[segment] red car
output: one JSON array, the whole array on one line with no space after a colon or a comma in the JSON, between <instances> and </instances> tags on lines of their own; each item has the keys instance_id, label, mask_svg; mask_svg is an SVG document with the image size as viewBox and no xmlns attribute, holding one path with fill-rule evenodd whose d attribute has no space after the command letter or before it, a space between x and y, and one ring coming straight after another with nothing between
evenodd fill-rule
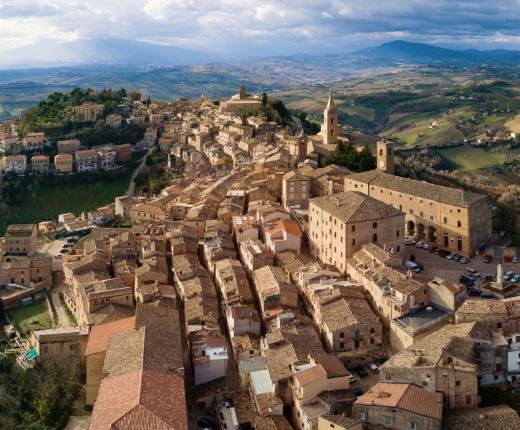
<instances>
[{"instance_id":1,"label":"red car","mask_svg":"<svg viewBox=\"0 0 520 430\"><path fill-rule=\"evenodd\" d=\"M512 257L510 256L504 256L504 262L506 263L510 263L512 259Z\"/></svg>"},{"instance_id":2,"label":"red car","mask_svg":"<svg viewBox=\"0 0 520 430\"><path fill-rule=\"evenodd\" d=\"M432 244L428 250L428 252L433 253L439 248L437 246Z\"/></svg>"}]
</instances>

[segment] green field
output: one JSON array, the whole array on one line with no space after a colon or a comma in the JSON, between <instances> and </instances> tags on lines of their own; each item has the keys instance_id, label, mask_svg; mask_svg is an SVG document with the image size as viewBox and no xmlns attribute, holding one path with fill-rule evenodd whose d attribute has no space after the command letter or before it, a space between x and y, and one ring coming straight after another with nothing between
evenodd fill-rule
<instances>
[{"instance_id":1,"label":"green field","mask_svg":"<svg viewBox=\"0 0 520 430\"><path fill-rule=\"evenodd\" d=\"M505 162L511 160L512 156L504 153L495 152L482 148L472 148L464 146L460 146L458 147L448 148L436 151L437 153L450 162L454 169L464 171L468 171L488 168L501 165Z\"/></svg>"},{"instance_id":2,"label":"green field","mask_svg":"<svg viewBox=\"0 0 520 430\"><path fill-rule=\"evenodd\" d=\"M39 301L27 306L17 308L7 312L10 322L19 330L21 334L27 334L34 330L44 329L50 327L50 319L48 311L44 301ZM34 318L38 322L31 323Z\"/></svg>"},{"instance_id":3,"label":"green field","mask_svg":"<svg viewBox=\"0 0 520 430\"><path fill-rule=\"evenodd\" d=\"M121 174L114 178L110 176L107 180L101 175L91 178L85 177L84 181L74 181L60 185L37 180L29 185L26 189L25 194L20 205L14 207L0 208L0 236L4 235L6 226L13 223L35 223L47 220L55 220L59 214L70 212L78 215L83 211L88 211L107 204L113 203L116 196L123 195L127 190L132 173L135 167L135 162L132 165L121 169Z\"/></svg>"}]
</instances>

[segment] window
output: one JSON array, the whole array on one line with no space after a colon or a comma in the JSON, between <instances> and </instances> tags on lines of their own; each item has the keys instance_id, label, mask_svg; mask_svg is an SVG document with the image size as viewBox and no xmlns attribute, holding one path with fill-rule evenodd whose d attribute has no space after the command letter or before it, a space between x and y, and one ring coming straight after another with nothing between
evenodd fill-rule
<instances>
[{"instance_id":1,"label":"window","mask_svg":"<svg viewBox=\"0 0 520 430\"><path fill-rule=\"evenodd\" d=\"M344 338L344 334L342 331L340 334L339 332L339 337L342 338Z\"/></svg>"},{"instance_id":2,"label":"window","mask_svg":"<svg viewBox=\"0 0 520 430\"><path fill-rule=\"evenodd\" d=\"M466 395L465 398L465 404L467 405L471 405L472 401L472 396L470 395Z\"/></svg>"},{"instance_id":3,"label":"window","mask_svg":"<svg viewBox=\"0 0 520 430\"><path fill-rule=\"evenodd\" d=\"M447 217L444 217L444 224L447 224Z\"/></svg>"},{"instance_id":4,"label":"window","mask_svg":"<svg viewBox=\"0 0 520 430\"><path fill-rule=\"evenodd\" d=\"M351 230L353 232L355 232L355 225L352 225Z\"/></svg>"},{"instance_id":5,"label":"window","mask_svg":"<svg viewBox=\"0 0 520 430\"><path fill-rule=\"evenodd\" d=\"M400 237L400 232L398 229L396 232L396 237Z\"/></svg>"},{"instance_id":6,"label":"window","mask_svg":"<svg viewBox=\"0 0 520 430\"><path fill-rule=\"evenodd\" d=\"M374 334L375 333L375 329L373 328L371 328L370 331L371 334Z\"/></svg>"},{"instance_id":7,"label":"window","mask_svg":"<svg viewBox=\"0 0 520 430\"><path fill-rule=\"evenodd\" d=\"M366 420L367 416L367 413L365 412L359 412L359 415L358 415L361 420Z\"/></svg>"},{"instance_id":8,"label":"window","mask_svg":"<svg viewBox=\"0 0 520 430\"><path fill-rule=\"evenodd\" d=\"M373 242L377 242L378 238L377 234L375 232L373 235Z\"/></svg>"},{"instance_id":9,"label":"window","mask_svg":"<svg viewBox=\"0 0 520 430\"><path fill-rule=\"evenodd\" d=\"M458 386L462 385L461 384L461 381L457 380L456 382L455 380L455 385Z\"/></svg>"},{"instance_id":10,"label":"window","mask_svg":"<svg viewBox=\"0 0 520 430\"><path fill-rule=\"evenodd\" d=\"M460 227L461 227L461 221L459 221L461 220L457 221L457 226Z\"/></svg>"},{"instance_id":11,"label":"window","mask_svg":"<svg viewBox=\"0 0 520 430\"><path fill-rule=\"evenodd\" d=\"M373 224L373 228L377 228L378 225L377 222L374 222Z\"/></svg>"},{"instance_id":12,"label":"window","mask_svg":"<svg viewBox=\"0 0 520 430\"><path fill-rule=\"evenodd\" d=\"M415 430L417 429L417 425L416 422L412 421L410 421L410 429Z\"/></svg>"},{"instance_id":13,"label":"window","mask_svg":"<svg viewBox=\"0 0 520 430\"><path fill-rule=\"evenodd\" d=\"M344 344L342 341L339 345L340 350L341 349L344 349Z\"/></svg>"},{"instance_id":14,"label":"window","mask_svg":"<svg viewBox=\"0 0 520 430\"><path fill-rule=\"evenodd\" d=\"M388 425L393 425L393 417L385 416L385 424Z\"/></svg>"},{"instance_id":15,"label":"window","mask_svg":"<svg viewBox=\"0 0 520 430\"><path fill-rule=\"evenodd\" d=\"M356 243L356 239L352 239L352 245L355 245Z\"/></svg>"}]
</instances>

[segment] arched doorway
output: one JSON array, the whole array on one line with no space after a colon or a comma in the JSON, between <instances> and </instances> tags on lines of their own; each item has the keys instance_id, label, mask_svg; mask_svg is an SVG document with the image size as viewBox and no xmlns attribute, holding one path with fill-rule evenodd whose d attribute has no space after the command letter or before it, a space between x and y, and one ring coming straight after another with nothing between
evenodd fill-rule
<instances>
[{"instance_id":1,"label":"arched doorway","mask_svg":"<svg viewBox=\"0 0 520 430\"><path fill-rule=\"evenodd\" d=\"M415 234L415 223L411 220L410 219L407 223L407 235L413 237Z\"/></svg>"},{"instance_id":2,"label":"arched doorway","mask_svg":"<svg viewBox=\"0 0 520 430\"><path fill-rule=\"evenodd\" d=\"M428 241L433 243L437 241L437 235L435 227L431 226L429 226L428 229Z\"/></svg>"},{"instance_id":3,"label":"arched doorway","mask_svg":"<svg viewBox=\"0 0 520 430\"><path fill-rule=\"evenodd\" d=\"M420 223L420 224L417 225L417 236L420 240L421 239L425 237L425 230L426 230L424 225Z\"/></svg>"}]
</instances>

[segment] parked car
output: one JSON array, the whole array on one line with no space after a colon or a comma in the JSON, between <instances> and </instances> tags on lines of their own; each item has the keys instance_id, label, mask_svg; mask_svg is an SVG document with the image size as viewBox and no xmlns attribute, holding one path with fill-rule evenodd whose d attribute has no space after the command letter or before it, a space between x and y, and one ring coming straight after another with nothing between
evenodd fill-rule
<instances>
[{"instance_id":1,"label":"parked car","mask_svg":"<svg viewBox=\"0 0 520 430\"><path fill-rule=\"evenodd\" d=\"M518 257L515 256L513 257L511 262L514 263L518 263L519 259L518 261Z\"/></svg>"},{"instance_id":2,"label":"parked car","mask_svg":"<svg viewBox=\"0 0 520 430\"><path fill-rule=\"evenodd\" d=\"M510 263L512 261L512 257L510 256L504 256L503 258L505 263Z\"/></svg>"},{"instance_id":3,"label":"parked car","mask_svg":"<svg viewBox=\"0 0 520 430\"><path fill-rule=\"evenodd\" d=\"M418 241L415 245L416 247L421 249L423 247L424 243L425 242Z\"/></svg>"},{"instance_id":4,"label":"parked car","mask_svg":"<svg viewBox=\"0 0 520 430\"><path fill-rule=\"evenodd\" d=\"M349 383L353 383L358 380L357 379L353 374L347 371L348 375L347 374L349 382Z\"/></svg>"},{"instance_id":5,"label":"parked car","mask_svg":"<svg viewBox=\"0 0 520 430\"><path fill-rule=\"evenodd\" d=\"M470 287L474 286L475 282L468 276L465 274L464 274L459 278L459 282L469 287Z\"/></svg>"},{"instance_id":6,"label":"parked car","mask_svg":"<svg viewBox=\"0 0 520 430\"><path fill-rule=\"evenodd\" d=\"M369 370L373 372L374 373L379 373L379 369L377 365L375 363L372 363L368 364L368 366Z\"/></svg>"},{"instance_id":7,"label":"parked car","mask_svg":"<svg viewBox=\"0 0 520 430\"><path fill-rule=\"evenodd\" d=\"M478 270L471 268L466 268L466 271L472 275L476 277L480 277L480 272Z\"/></svg>"},{"instance_id":8,"label":"parked car","mask_svg":"<svg viewBox=\"0 0 520 430\"><path fill-rule=\"evenodd\" d=\"M448 257L451 253L452 252L443 249L439 249L435 252L441 257L444 258L448 258Z\"/></svg>"},{"instance_id":9,"label":"parked car","mask_svg":"<svg viewBox=\"0 0 520 430\"><path fill-rule=\"evenodd\" d=\"M355 373L362 379L364 379L369 376L368 375L367 371L362 367L357 367L354 369Z\"/></svg>"},{"instance_id":10,"label":"parked car","mask_svg":"<svg viewBox=\"0 0 520 430\"><path fill-rule=\"evenodd\" d=\"M492 262L492 257L490 255L486 255L485 257L484 255L483 261L484 263L488 263L488 264Z\"/></svg>"},{"instance_id":11,"label":"parked car","mask_svg":"<svg viewBox=\"0 0 520 430\"><path fill-rule=\"evenodd\" d=\"M364 392L361 388L357 387L352 389L352 394L357 397L363 396Z\"/></svg>"},{"instance_id":12,"label":"parked car","mask_svg":"<svg viewBox=\"0 0 520 430\"><path fill-rule=\"evenodd\" d=\"M458 254L454 254L452 259L457 262L461 260L460 259L463 257Z\"/></svg>"},{"instance_id":13,"label":"parked car","mask_svg":"<svg viewBox=\"0 0 520 430\"><path fill-rule=\"evenodd\" d=\"M504 273L504 280L509 281L514 275L515 277L515 272L511 271L508 271Z\"/></svg>"},{"instance_id":14,"label":"parked car","mask_svg":"<svg viewBox=\"0 0 520 430\"><path fill-rule=\"evenodd\" d=\"M449 253L446 257L446 259L450 260L454 260L453 259L455 255L454 253Z\"/></svg>"},{"instance_id":15,"label":"parked car","mask_svg":"<svg viewBox=\"0 0 520 430\"><path fill-rule=\"evenodd\" d=\"M429 250L431 246L431 245L427 243L423 243L422 249L427 250Z\"/></svg>"},{"instance_id":16,"label":"parked car","mask_svg":"<svg viewBox=\"0 0 520 430\"><path fill-rule=\"evenodd\" d=\"M497 296L494 294L490 292L482 292L481 294L481 298L488 299L497 299Z\"/></svg>"},{"instance_id":17,"label":"parked car","mask_svg":"<svg viewBox=\"0 0 520 430\"><path fill-rule=\"evenodd\" d=\"M511 277L510 282L515 283L520 282L520 275L515 275Z\"/></svg>"},{"instance_id":18,"label":"parked car","mask_svg":"<svg viewBox=\"0 0 520 430\"><path fill-rule=\"evenodd\" d=\"M406 246L407 245L413 245L417 242L414 239L410 238L406 238L404 242Z\"/></svg>"},{"instance_id":19,"label":"parked car","mask_svg":"<svg viewBox=\"0 0 520 430\"><path fill-rule=\"evenodd\" d=\"M428 250L431 253L437 253L438 249L436 245L432 244L432 246L431 244Z\"/></svg>"},{"instance_id":20,"label":"parked car","mask_svg":"<svg viewBox=\"0 0 520 430\"><path fill-rule=\"evenodd\" d=\"M469 288L468 291L468 296L477 297L481 297L481 293L482 294L480 290L475 288Z\"/></svg>"},{"instance_id":21,"label":"parked car","mask_svg":"<svg viewBox=\"0 0 520 430\"><path fill-rule=\"evenodd\" d=\"M466 257L463 257L458 261L462 264L466 264L470 262L471 261L470 259Z\"/></svg>"}]
</instances>

